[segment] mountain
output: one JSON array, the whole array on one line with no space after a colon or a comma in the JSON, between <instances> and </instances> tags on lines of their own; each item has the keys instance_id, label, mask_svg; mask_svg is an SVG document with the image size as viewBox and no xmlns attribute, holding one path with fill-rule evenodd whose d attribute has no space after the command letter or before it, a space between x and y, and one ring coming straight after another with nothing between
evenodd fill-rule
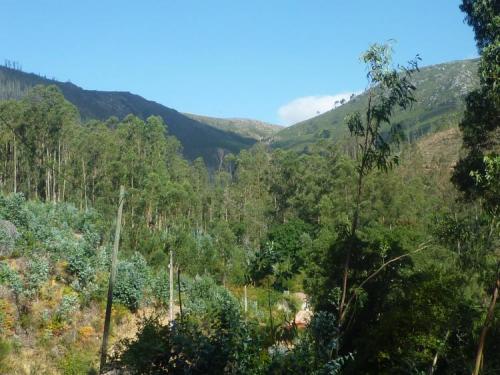
<instances>
[{"instance_id":1,"label":"mountain","mask_svg":"<svg viewBox=\"0 0 500 375\"><path fill-rule=\"evenodd\" d=\"M414 74L413 81L416 87L416 97L417 101L409 111L396 111L392 119L392 123L401 125L409 141L418 139L429 133L437 132L457 125L462 115L464 107L463 97L478 85L477 71L478 65L478 60L464 60L425 67ZM273 147L302 150L310 144L324 138L344 139L348 134L348 129L344 122L345 115L357 111L362 113L367 104L367 96L366 92L355 97L346 103L330 111L313 118L284 129L273 137Z\"/></svg>"},{"instance_id":2,"label":"mountain","mask_svg":"<svg viewBox=\"0 0 500 375\"><path fill-rule=\"evenodd\" d=\"M309 145L323 138L345 139L348 134L344 119L347 114L356 111L362 112L368 102L366 93L360 94L344 104L326 113L284 129L278 126L254 120L233 118L226 119L183 113L128 92L109 92L83 89L69 82L63 82L5 67L0 67L0 100L20 97L31 87L38 84L48 85L53 84L58 86L66 98L77 107L83 120L94 119L104 120L112 116L122 118L130 113L144 119L151 115L160 115L167 125L169 133L177 138L182 143L184 156L192 161L199 156L203 157L209 167L214 168L219 164L221 155L228 153L237 153L242 149L248 148L259 141L268 141L276 148L289 148L301 151ZM393 117L393 123L400 123L410 142L430 133L434 133L457 125L464 108L463 97L478 84L477 72L478 60L464 60L424 67L412 77L417 88L416 95L417 101L409 111L396 111Z\"/></svg>"},{"instance_id":3,"label":"mountain","mask_svg":"<svg viewBox=\"0 0 500 375\"><path fill-rule=\"evenodd\" d=\"M254 139L258 141L263 141L273 136L283 128L282 126L271 124L257 120L240 118L217 118L192 114L184 113L187 116L193 119L210 125L221 130L237 134L245 137Z\"/></svg>"},{"instance_id":4,"label":"mountain","mask_svg":"<svg viewBox=\"0 0 500 375\"><path fill-rule=\"evenodd\" d=\"M173 135L182 143L184 156L191 160L202 156L209 167L217 166L222 153L236 153L243 149L251 147L256 141L258 133L264 135L268 128L255 122L251 126L252 120L233 121L234 126L242 125L242 131L232 131L226 130L228 126L224 125L228 120L211 119L202 116L186 115L173 109L128 92L113 92L90 90L83 89L69 82L63 82L5 67L0 67L0 99L16 99L21 97L32 87L39 84L46 85L55 85L59 87L67 100L77 107L83 120L95 119L104 120L112 116L122 118L129 114L133 114L143 119L153 115L160 115L167 125L169 134ZM206 123L203 119L210 119Z\"/></svg>"}]
</instances>

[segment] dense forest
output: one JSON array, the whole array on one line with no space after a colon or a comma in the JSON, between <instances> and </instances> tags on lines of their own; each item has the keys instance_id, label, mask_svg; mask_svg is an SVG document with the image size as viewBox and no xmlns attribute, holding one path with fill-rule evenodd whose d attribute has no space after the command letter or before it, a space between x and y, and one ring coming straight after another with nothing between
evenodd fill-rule
<instances>
[{"instance_id":1,"label":"dense forest","mask_svg":"<svg viewBox=\"0 0 500 375\"><path fill-rule=\"evenodd\" d=\"M419 56L404 66L393 66L389 44L373 44L361 57L367 68L367 89L358 110L347 113L341 124L351 135L338 143L333 136L320 139L301 150L285 150L262 142L238 153L223 155L218 168L207 167L202 157L190 162L183 157L181 145L159 115L143 119L134 115L104 121L83 119L57 86L36 85L20 98L0 102L0 374L500 374L500 309L497 302L500 286L500 225L498 221L500 197L500 10L495 0L463 0L461 7L467 22L474 30L480 55L477 88L466 94L463 117L450 130L460 129L463 146L458 156L437 132L420 139L406 139L393 115L411 110L418 98L413 78L419 70ZM99 364L109 285L112 289L111 337ZM119 245L117 263L113 261L113 244ZM117 270L115 283L110 282L111 269ZM122 229L119 243L115 239L117 227Z\"/></svg>"}]
</instances>

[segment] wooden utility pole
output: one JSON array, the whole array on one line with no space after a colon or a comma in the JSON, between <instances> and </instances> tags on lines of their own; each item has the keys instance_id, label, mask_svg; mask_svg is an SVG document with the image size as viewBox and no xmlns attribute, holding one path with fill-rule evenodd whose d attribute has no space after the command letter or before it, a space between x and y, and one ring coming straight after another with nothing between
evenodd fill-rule
<instances>
[{"instance_id":1,"label":"wooden utility pole","mask_svg":"<svg viewBox=\"0 0 500 375\"><path fill-rule=\"evenodd\" d=\"M116 276L117 264L117 257L119 246L121 227L122 215L125 191L124 186L120 186L119 205L117 216L116 228L113 248L111 262L111 269L109 281L107 300L104 325L103 337L101 350L100 367L100 374L103 373L106 362L108 341L109 337L110 323L112 306L113 288Z\"/></svg>"},{"instance_id":2,"label":"wooden utility pole","mask_svg":"<svg viewBox=\"0 0 500 375\"><path fill-rule=\"evenodd\" d=\"M169 321L173 323L174 317L174 285L173 264L173 249L171 249L170 252L169 274Z\"/></svg>"},{"instance_id":3,"label":"wooden utility pole","mask_svg":"<svg viewBox=\"0 0 500 375\"><path fill-rule=\"evenodd\" d=\"M182 306L181 291L180 272L180 267L178 267L177 270L177 276L178 290L179 306L180 312L180 316L181 324L183 321L183 313Z\"/></svg>"},{"instance_id":4,"label":"wooden utility pole","mask_svg":"<svg viewBox=\"0 0 500 375\"><path fill-rule=\"evenodd\" d=\"M270 320L271 336L273 338L273 342L277 340L276 339L274 329L274 325L272 312L271 295L270 286L270 282L268 278L267 283L268 300L269 316Z\"/></svg>"}]
</instances>

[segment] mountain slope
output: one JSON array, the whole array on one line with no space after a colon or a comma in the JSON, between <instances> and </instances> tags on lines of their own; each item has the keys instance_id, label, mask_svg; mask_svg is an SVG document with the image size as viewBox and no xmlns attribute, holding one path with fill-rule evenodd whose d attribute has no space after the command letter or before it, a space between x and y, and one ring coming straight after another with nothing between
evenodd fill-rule
<instances>
[{"instance_id":1,"label":"mountain slope","mask_svg":"<svg viewBox=\"0 0 500 375\"><path fill-rule=\"evenodd\" d=\"M404 112L396 111L391 122L401 124L408 139L412 141L432 132L437 132L451 126L455 126L461 117L464 108L463 99L466 94L478 85L477 70L478 60L465 60L424 67L412 77L417 88L416 95L417 100L412 109ZM294 125L279 132L273 139L273 146L301 150L308 145L323 138L334 138L340 140L346 137L348 131L344 121L345 116L352 112L358 111L362 113L367 103L367 93L357 96L345 104L321 115Z\"/></svg>"},{"instance_id":2,"label":"mountain slope","mask_svg":"<svg viewBox=\"0 0 500 375\"><path fill-rule=\"evenodd\" d=\"M256 141L253 137L243 136L234 132L225 131L192 117L187 116L175 110L128 92L108 92L83 89L69 82L65 83L16 70L0 66L0 99L17 99L26 93L29 88L39 84L46 85L54 84L60 88L66 99L77 107L83 120L94 119L104 120L112 116L122 118L130 113L144 119L152 115L160 115L167 125L169 133L177 138L183 146L183 153L188 159L192 160L199 156L203 157L208 165L213 167L219 164L220 151L236 153L245 148L251 147Z\"/></svg>"},{"instance_id":3,"label":"mountain slope","mask_svg":"<svg viewBox=\"0 0 500 375\"><path fill-rule=\"evenodd\" d=\"M281 130L284 127L252 119L236 118L217 118L187 113L183 113L187 116L195 120L205 123L221 130L233 133L260 141L264 140L269 138Z\"/></svg>"}]
</instances>

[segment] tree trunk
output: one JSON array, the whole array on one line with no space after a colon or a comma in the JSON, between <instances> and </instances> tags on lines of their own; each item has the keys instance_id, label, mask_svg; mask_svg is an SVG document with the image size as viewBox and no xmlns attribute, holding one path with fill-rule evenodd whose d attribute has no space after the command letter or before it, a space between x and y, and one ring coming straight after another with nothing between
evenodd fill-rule
<instances>
[{"instance_id":1,"label":"tree trunk","mask_svg":"<svg viewBox=\"0 0 500 375\"><path fill-rule=\"evenodd\" d=\"M348 287L348 281L350 265L350 260L355 237L358 226L359 218L360 205L363 187L363 181L367 160L367 152L372 145L373 141L372 128L371 106L372 100L371 92L368 101L368 105L366 122L366 126L363 144L361 145L361 160L358 172L356 195L355 208L351 225L346 259L344 263L342 290L341 298L339 306L339 328L341 327L346 316L346 302Z\"/></svg>"},{"instance_id":2,"label":"tree trunk","mask_svg":"<svg viewBox=\"0 0 500 375\"><path fill-rule=\"evenodd\" d=\"M433 375L434 374L437 367L437 363L439 358L439 355L441 350L437 350L432 363L429 370L429 375ZM446 343L450 334L450 331L448 330L445 336L444 343Z\"/></svg>"},{"instance_id":3,"label":"tree trunk","mask_svg":"<svg viewBox=\"0 0 500 375\"><path fill-rule=\"evenodd\" d=\"M87 198L87 192L86 175L86 171L84 161L85 160L81 159L82 167L84 191L84 201L85 211L88 211Z\"/></svg>"},{"instance_id":4,"label":"tree trunk","mask_svg":"<svg viewBox=\"0 0 500 375\"><path fill-rule=\"evenodd\" d=\"M52 183L52 197L53 203L56 203L57 201L57 189L56 191L57 183L57 177L59 177L60 179L59 172L56 173L56 169L55 166L57 162L57 157L55 152L53 155L52 173L53 174Z\"/></svg>"},{"instance_id":5,"label":"tree trunk","mask_svg":"<svg viewBox=\"0 0 500 375\"><path fill-rule=\"evenodd\" d=\"M497 278L491 299L488 309L486 318L480 335L478 347L476 355L475 364L473 375L479 375L482 367L483 359L483 354L487 333L493 318L495 307L499 292L500 286L500 274L497 272Z\"/></svg>"},{"instance_id":6,"label":"tree trunk","mask_svg":"<svg viewBox=\"0 0 500 375\"><path fill-rule=\"evenodd\" d=\"M13 191L15 193L17 193L17 157L16 142L16 138L14 134L13 151L14 172Z\"/></svg>"},{"instance_id":7,"label":"tree trunk","mask_svg":"<svg viewBox=\"0 0 500 375\"><path fill-rule=\"evenodd\" d=\"M61 142L59 139L58 144L58 172L59 182L57 186L57 201L60 202L61 202L61 182L60 184L61 176ZM63 178L64 180L64 175Z\"/></svg>"},{"instance_id":8,"label":"tree trunk","mask_svg":"<svg viewBox=\"0 0 500 375\"><path fill-rule=\"evenodd\" d=\"M180 314L181 324L183 321L183 314L182 305L181 292L180 273L180 267L178 267L177 270L177 274L178 292L179 304Z\"/></svg>"}]
</instances>

